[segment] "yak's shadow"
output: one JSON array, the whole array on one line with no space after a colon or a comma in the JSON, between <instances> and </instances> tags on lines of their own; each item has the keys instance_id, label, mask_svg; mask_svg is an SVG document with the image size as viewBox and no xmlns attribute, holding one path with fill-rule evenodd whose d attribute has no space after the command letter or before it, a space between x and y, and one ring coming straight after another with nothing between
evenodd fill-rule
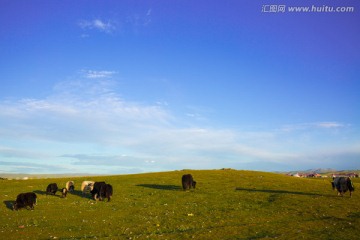
<instances>
[{"instance_id":1,"label":"yak's shadow","mask_svg":"<svg viewBox=\"0 0 360 240\"><path fill-rule=\"evenodd\" d=\"M76 196L83 197L84 196L82 191L78 190L72 190L74 191L69 191L68 194L75 195Z\"/></svg>"},{"instance_id":2,"label":"yak's shadow","mask_svg":"<svg viewBox=\"0 0 360 240\"><path fill-rule=\"evenodd\" d=\"M56 194L55 195L51 194L47 194L47 192L46 191L38 190L34 190L33 192L40 195L51 196L57 197L61 197L61 193L60 195Z\"/></svg>"},{"instance_id":3,"label":"yak's shadow","mask_svg":"<svg viewBox=\"0 0 360 240\"><path fill-rule=\"evenodd\" d=\"M40 195L47 195L46 192L47 191L38 190L34 190L33 192Z\"/></svg>"},{"instance_id":4,"label":"yak's shadow","mask_svg":"<svg viewBox=\"0 0 360 240\"><path fill-rule=\"evenodd\" d=\"M83 198L93 199L92 198L92 197L90 193L83 194L83 192L79 190L75 190L71 191L68 191L68 196L69 194ZM38 190L32 191L35 193L40 195L49 196L53 196L62 198L61 189L57 191L56 195L48 194L47 195L46 191Z\"/></svg>"},{"instance_id":5,"label":"yak's shadow","mask_svg":"<svg viewBox=\"0 0 360 240\"><path fill-rule=\"evenodd\" d=\"M83 198L93 199L92 198L92 197L90 193L87 193L83 194L83 192L79 190L72 190L74 191L69 191L68 194L69 194Z\"/></svg>"},{"instance_id":6,"label":"yak's shadow","mask_svg":"<svg viewBox=\"0 0 360 240\"><path fill-rule=\"evenodd\" d=\"M175 185L167 185L151 184L137 184L139 185L135 185L139 187L144 187L149 188L161 190L169 190L172 191L179 190L183 189L179 186Z\"/></svg>"},{"instance_id":7,"label":"yak's shadow","mask_svg":"<svg viewBox=\"0 0 360 240\"><path fill-rule=\"evenodd\" d=\"M13 210L13 204L16 202L14 201L6 200L2 202L5 204L6 208L11 209L9 210Z\"/></svg>"},{"instance_id":8,"label":"yak's shadow","mask_svg":"<svg viewBox=\"0 0 360 240\"><path fill-rule=\"evenodd\" d=\"M304 192L300 192L283 190L262 189L259 189L243 188L237 187L236 190L239 191L255 192L259 192L277 194L289 194L300 195L311 196L324 197L322 196L334 197L334 195L327 195L315 193Z\"/></svg>"}]
</instances>

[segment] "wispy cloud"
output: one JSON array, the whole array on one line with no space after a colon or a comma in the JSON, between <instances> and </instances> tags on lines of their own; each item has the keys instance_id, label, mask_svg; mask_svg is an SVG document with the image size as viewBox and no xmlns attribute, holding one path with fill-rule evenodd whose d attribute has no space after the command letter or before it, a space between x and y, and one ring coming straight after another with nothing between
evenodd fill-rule
<instances>
[{"instance_id":1,"label":"wispy cloud","mask_svg":"<svg viewBox=\"0 0 360 240\"><path fill-rule=\"evenodd\" d=\"M340 128L345 127L345 125L341 123L335 122L317 122L319 123L314 123L314 126L316 126L320 128Z\"/></svg>"},{"instance_id":2,"label":"wispy cloud","mask_svg":"<svg viewBox=\"0 0 360 240\"><path fill-rule=\"evenodd\" d=\"M6 171L2 171L0 172L9 173L24 173L28 174L37 173L88 173L88 172L77 169L70 166L66 166L65 164L58 164L54 161L40 162L38 163L34 161L30 162L14 161L0 161L0 165L2 169L6 169Z\"/></svg>"},{"instance_id":3,"label":"wispy cloud","mask_svg":"<svg viewBox=\"0 0 360 240\"><path fill-rule=\"evenodd\" d=\"M111 33L115 31L116 29L116 28L115 24L110 21L106 21L99 19L94 19L92 20L80 20L78 23L79 26L84 30L95 30L106 33Z\"/></svg>"},{"instance_id":4,"label":"wispy cloud","mask_svg":"<svg viewBox=\"0 0 360 240\"><path fill-rule=\"evenodd\" d=\"M141 28L148 27L152 21L152 12L153 12L152 8L149 8L146 12L138 13L134 13L126 17L125 25L129 26L132 30L133 32L138 33Z\"/></svg>"},{"instance_id":5,"label":"wispy cloud","mask_svg":"<svg viewBox=\"0 0 360 240\"><path fill-rule=\"evenodd\" d=\"M334 138L325 131L320 132L327 140L325 145L320 141L315 141L310 129L343 129L347 124L335 122L323 122L289 125L280 131L272 130L261 132L240 131L235 129L197 126L196 121L189 121L197 115L190 115L184 119L175 116L168 110L172 104L161 104L157 103L151 104L131 102L121 98L116 87L116 82L112 78L116 71L82 70L78 79L61 82L56 85L52 94L44 98L34 99L19 99L15 101L0 101L0 165L9 170L21 171L33 165L37 168L30 171L51 171L51 165L62 171L103 173L111 173L137 171L153 171L187 168L212 168L231 167L240 168L251 167L257 170L262 170L262 166L279 166L283 167L306 166L319 163L313 159L322 159L324 148L338 146L337 153L326 155L327 162L333 163L342 156L360 156L359 152L354 151L356 145L345 142L339 146L338 138L341 133ZM57 165L62 161L62 169Z\"/></svg>"},{"instance_id":6,"label":"wispy cloud","mask_svg":"<svg viewBox=\"0 0 360 240\"><path fill-rule=\"evenodd\" d=\"M140 12L131 13L123 18L124 19L118 18L111 18L111 20L105 20L100 18L88 19L83 19L78 21L77 24L83 31L81 35L82 38L87 38L91 36L90 32L93 31L109 34L112 34L118 32L130 31L137 34L142 29L147 27L151 24L152 20L153 9L149 7L146 11Z\"/></svg>"},{"instance_id":7,"label":"wispy cloud","mask_svg":"<svg viewBox=\"0 0 360 240\"><path fill-rule=\"evenodd\" d=\"M113 77L114 73L115 74L117 73L114 71L109 71L101 70L103 71L88 70L84 70L81 72L84 72L86 78L94 79L97 78L109 78Z\"/></svg>"},{"instance_id":8,"label":"wispy cloud","mask_svg":"<svg viewBox=\"0 0 360 240\"><path fill-rule=\"evenodd\" d=\"M288 131L286 132L302 130L321 129L337 129L346 127L347 125L343 123L335 122L315 122L311 123L307 123L293 124L284 125L282 128L283 131Z\"/></svg>"},{"instance_id":9,"label":"wispy cloud","mask_svg":"<svg viewBox=\"0 0 360 240\"><path fill-rule=\"evenodd\" d=\"M150 9L148 9L146 16L150 16L152 12L152 11L151 7Z\"/></svg>"}]
</instances>

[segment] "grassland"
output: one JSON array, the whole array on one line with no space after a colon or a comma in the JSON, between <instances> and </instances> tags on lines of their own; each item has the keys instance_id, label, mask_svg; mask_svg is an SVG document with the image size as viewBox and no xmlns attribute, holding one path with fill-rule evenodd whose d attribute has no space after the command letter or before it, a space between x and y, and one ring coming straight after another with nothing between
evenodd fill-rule
<instances>
[{"instance_id":1,"label":"grassland","mask_svg":"<svg viewBox=\"0 0 360 240\"><path fill-rule=\"evenodd\" d=\"M0 239L203 239L343 239L358 239L360 234L360 192L356 192L360 187L360 179L353 179L356 190L351 199L347 193L345 197L339 197L331 188L330 179L313 179L295 178L278 174L259 172L227 170L205 170L200 171L191 170L155 173L97 177L86 177L22 180L2 180L0 198L2 205L0 209ZM105 181L113 185L114 195L110 202L96 202L88 197L82 197L79 188L83 180ZM34 191L38 196L38 203L34 210L26 210L12 211L11 206L18 193ZM48 183L55 182L62 187L69 180L75 180L76 190L65 199L55 196L46 196L44 192ZM191 173L197 182L197 189L185 192L181 188L181 176L185 173Z\"/></svg>"}]
</instances>

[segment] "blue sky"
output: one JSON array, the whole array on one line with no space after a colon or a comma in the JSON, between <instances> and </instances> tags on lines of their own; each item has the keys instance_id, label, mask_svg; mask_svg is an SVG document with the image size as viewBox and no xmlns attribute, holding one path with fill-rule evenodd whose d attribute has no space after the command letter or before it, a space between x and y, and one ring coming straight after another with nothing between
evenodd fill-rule
<instances>
[{"instance_id":1,"label":"blue sky","mask_svg":"<svg viewBox=\"0 0 360 240\"><path fill-rule=\"evenodd\" d=\"M185 169L213 169L226 167L266 171L302 170L313 168L360 169L360 34L360 1L324 1L318 0L290 1L162 1L37 1L1 0L0 5L0 80L0 173L85 173L114 174ZM354 7L354 12L262 12L263 7L268 5Z\"/></svg>"}]
</instances>

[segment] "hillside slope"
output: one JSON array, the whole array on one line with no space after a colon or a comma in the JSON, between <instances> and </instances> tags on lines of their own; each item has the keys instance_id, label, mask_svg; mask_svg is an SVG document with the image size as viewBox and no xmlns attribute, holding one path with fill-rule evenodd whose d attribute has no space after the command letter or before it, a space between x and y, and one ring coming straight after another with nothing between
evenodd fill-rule
<instances>
[{"instance_id":1,"label":"hillside slope","mask_svg":"<svg viewBox=\"0 0 360 240\"><path fill-rule=\"evenodd\" d=\"M0 228L2 239L84 239L88 238L127 239L257 239L267 238L290 239L307 239L315 237L319 239L356 239L360 233L360 195L357 191L360 186L359 179L353 179L356 190L351 199L347 193L345 197L338 197L336 192L332 191L329 179L311 179L295 178L278 174L248 171L222 170L190 170L168 172L83 178L74 178L76 187L74 192L65 199L59 197L60 193L56 196L48 196L44 194L47 184L55 181L61 188L66 184L67 178L2 181L2 191L0 199L3 203L0 209ZM114 186L114 196L110 202L96 202L88 196L83 198L79 190L82 180L106 181ZM18 193L32 191L38 195L38 203L33 211L27 210L11 211L11 205ZM197 182L197 189L184 192L181 187L181 176L186 173L191 173Z\"/></svg>"}]
</instances>

